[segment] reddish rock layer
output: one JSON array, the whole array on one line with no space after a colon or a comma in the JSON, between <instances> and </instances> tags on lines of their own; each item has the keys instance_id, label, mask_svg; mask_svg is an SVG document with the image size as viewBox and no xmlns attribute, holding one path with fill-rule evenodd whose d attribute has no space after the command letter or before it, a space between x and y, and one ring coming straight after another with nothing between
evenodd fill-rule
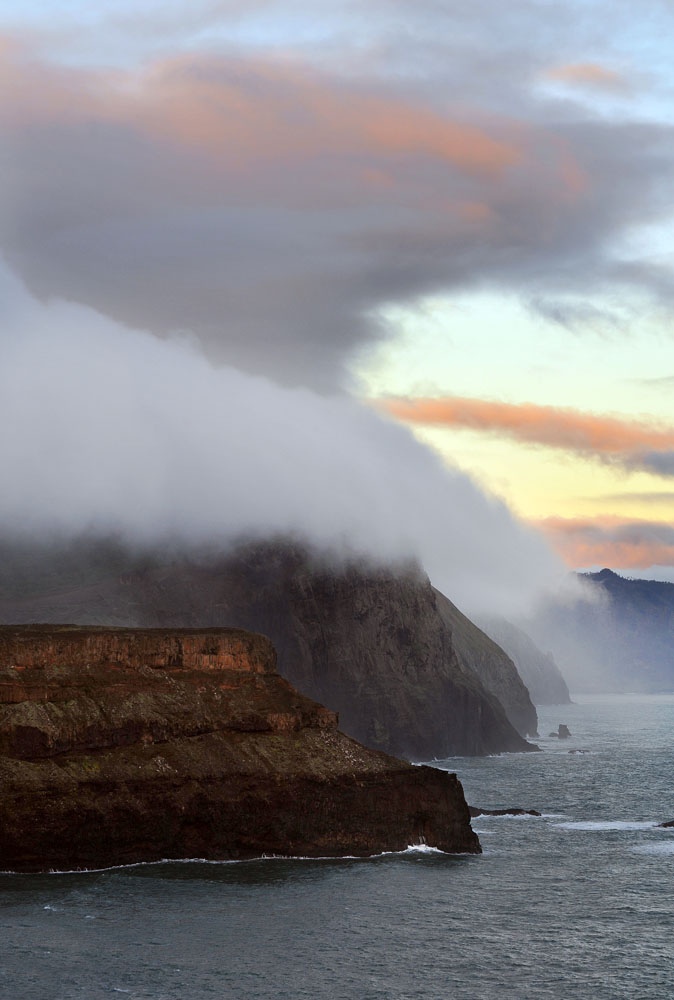
<instances>
[{"instance_id":1,"label":"reddish rock layer","mask_svg":"<svg viewBox=\"0 0 674 1000\"><path fill-rule=\"evenodd\" d=\"M38 626L0 627L0 777L4 791L0 805L0 868L21 870L90 867L169 857L245 858L262 854L323 855L363 855L402 848L422 841L450 852L480 851L457 776L426 767L415 767L364 747L337 730L337 715L301 695L275 672L275 650L265 637L234 629L126 629Z\"/></svg>"}]
</instances>

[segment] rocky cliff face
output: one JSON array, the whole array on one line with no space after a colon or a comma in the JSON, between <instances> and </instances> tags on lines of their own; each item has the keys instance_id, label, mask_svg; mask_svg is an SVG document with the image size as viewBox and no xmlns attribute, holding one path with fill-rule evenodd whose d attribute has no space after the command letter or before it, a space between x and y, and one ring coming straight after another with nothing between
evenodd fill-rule
<instances>
[{"instance_id":1,"label":"rocky cliff face","mask_svg":"<svg viewBox=\"0 0 674 1000\"><path fill-rule=\"evenodd\" d=\"M453 641L458 657L464 668L478 677L482 684L502 705L509 720L522 736L537 736L537 713L527 688L510 656L490 637L456 608L444 595L436 591L438 610L447 628L451 630Z\"/></svg>"},{"instance_id":2,"label":"rocky cliff face","mask_svg":"<svg viewBox=\"0 0 674 1000\"><path fill-rule=\"evenodd\" d=\"M275 653L268 639L236 629L145 630L32 626L0 628L0 866L6 870L91 867L173 857L242 858L262 855L365 855L424 842L452 852L479 852L479 842L470 828L468 811L457 776L426 767L417 767L365 748L338 731L335 714L298 693L275 671Z\"/></svg>"},{"instance_id":3,"label":"rocky cliff face","mask_svg":"<svg viewBox=\"0 0 674 1000\"><path fill-rule=\"evenodd\" d=\"M328 567L297 547L282 544L247 546L208 565L181 563L123 574L97 584L0 604L0 615L18 620L67 620L141 626L172 626L234 625L269 635L278 651L280 672L303 692L339 712L342 730L370 747L416 760L532 749L511 724L499 702L496 681L488 691L478 676L459 660L451 629L438 610L438 597L425 576L417 571L376 570L355 564ZM505 664L508 673L500 687L507 695L514 689L528 698L512 664L487 637L486 661L492 656L494 679ZM512 713L522 731L535 732L535 711L528 701L520 715Z\"/></svg>"},{"instance_id":4,"label":"rocky cliff face","mask_svg":"<svg viewBox=\"0 0 674 1000\"><path fill-rule=\"evenodd\" d=\"M544 653L524 630L501 618L491 617L479 620L481 627L504 651L512 660L535 705L553 705L570 704L571 700L567 685L551 653Z\"/></svg>"}]
</instances>

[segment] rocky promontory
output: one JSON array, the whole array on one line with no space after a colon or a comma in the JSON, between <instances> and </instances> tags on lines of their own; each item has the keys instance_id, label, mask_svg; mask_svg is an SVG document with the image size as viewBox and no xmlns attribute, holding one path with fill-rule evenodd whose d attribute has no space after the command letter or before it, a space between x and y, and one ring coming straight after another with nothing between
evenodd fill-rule
<instances>
[{"instance_id":1,"label":"rocky promontory","mask_svg":"<svg viewBox=\"0 0 674 1000\"><path fill-rule=\"evenodd\" d=\"M31 625L0 627L0 868L7 870L75 869L169 858L240 859L268 854L314 856L367 855L423 842L449 852L480 852L479 841L470 827L468 808L456 776L428 767L417 767L364 747L338 731L336 714L300 694L276 672L276 652L267 638L237 629L140 629Z\"/></svg>"}]
</instances>

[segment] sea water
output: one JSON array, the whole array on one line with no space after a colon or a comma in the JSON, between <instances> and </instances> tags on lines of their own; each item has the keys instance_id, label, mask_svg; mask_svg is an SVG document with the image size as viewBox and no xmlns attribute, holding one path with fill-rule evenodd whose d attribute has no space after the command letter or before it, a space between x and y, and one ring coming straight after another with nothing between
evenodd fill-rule
<instances>
[{"instance_id":1,"label":"sea water","mask_svg":"<svg viewBox=\"0 0 674 1000\"><path fill-rule=\"evenodd\" d=\"M365 860L263 860L240 863L165 863L89 873L0 876L0 996L17 1000L95 1000L118 997L159 1000L341 1000L425 1000L467 998L474 1000L618 1000L674 997L674 832L655 824L674 818L674 696L581 696L573 706L539 709L542 753L433 762L460 775L469 803L490 808L516 806L540 810L542 817L473 819L484 849L482 857L452 856L422 849ZM570 727L572 737L564 742L545 735L562 721Z\"/></svg>"}]
</instances>

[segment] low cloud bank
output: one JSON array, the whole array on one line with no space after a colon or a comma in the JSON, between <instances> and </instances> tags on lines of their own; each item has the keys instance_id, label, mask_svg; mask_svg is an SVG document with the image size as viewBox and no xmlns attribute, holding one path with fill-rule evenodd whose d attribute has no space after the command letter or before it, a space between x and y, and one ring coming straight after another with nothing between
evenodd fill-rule
<instances>
[{"instance_id":1,"label":"low cloud bank","mask_svg":"<svg viewBox=\"0 0 674 1000\"><path fill-rule=\"evenodd\" d=\"M515 612L560 577L560 565L541 536L517 521L502 502L485 495L467 476L446 466L407 431L346 396L321 396L308 389L290 389L230 368L213 366L190 340L160 340L147 333L125 327L87 308L59 301L39 304L6 269L0 273L4 317L0 337L0 418L5 433L0 437L3 489L0 498L0 530L5 538L48 540L111 532L135 545L221 546L236 538L288 534L339 553L361 553L375 560L419 559L435 583L465 609Z\"/></svg>"}]
</instances>

